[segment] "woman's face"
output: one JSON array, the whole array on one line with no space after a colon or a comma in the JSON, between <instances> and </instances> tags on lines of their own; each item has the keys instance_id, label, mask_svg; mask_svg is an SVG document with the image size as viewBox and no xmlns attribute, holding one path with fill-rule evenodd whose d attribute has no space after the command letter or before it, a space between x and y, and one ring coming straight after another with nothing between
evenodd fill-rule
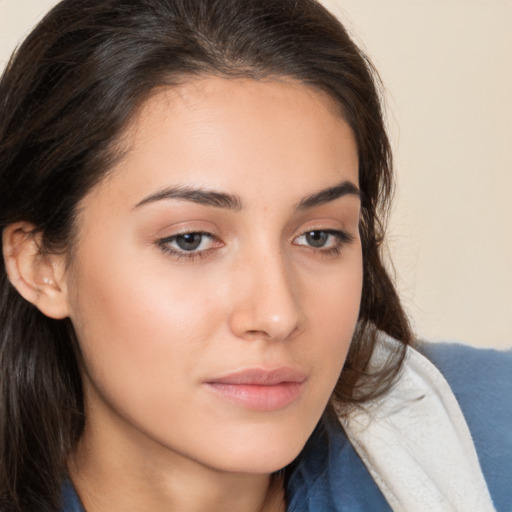
<instances>
[{"instance_id":1,"label":"woman's face","mask_svg":"<svg viewBox=\"0 0 512 512\"><path fill-rule=\"evenodd\" d=\"M83 445L91 449L117 451L125 461L148 460L148 453L177 464L197 464L225 471L268 473L283 467L299 453L323 412L344 363L358 315L362 282L362 260L359 233L358 157L353 134L330 100L318 91L293 82L234 80L203 78L155 94L135 117L122 142L128 150L112 171L81 203L76 246L67 279L69 312L83 353L86 420Z\"/></svg>"}]
</instances>

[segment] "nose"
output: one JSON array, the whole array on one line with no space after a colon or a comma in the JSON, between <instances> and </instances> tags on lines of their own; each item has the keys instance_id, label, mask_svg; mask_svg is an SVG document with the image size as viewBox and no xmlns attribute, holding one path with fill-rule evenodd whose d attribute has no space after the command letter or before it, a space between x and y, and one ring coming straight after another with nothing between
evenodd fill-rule
<instances>
[{"instance_id":1,"label":"nose","mask_svg":"<svg viewBox=\"0 0 512 512\"><path fill-rule=\"evenodd\" d=\"M229 321L231 330L237 337L245 339L265 339L278 341L292 338L303 329L305 322L305 316L302 310L298 283L294 276L293 270L282 255L272 256L253 258L240 262L238 270L235 274L233 282L233 303Z\"/></svg>"}]
</instances>

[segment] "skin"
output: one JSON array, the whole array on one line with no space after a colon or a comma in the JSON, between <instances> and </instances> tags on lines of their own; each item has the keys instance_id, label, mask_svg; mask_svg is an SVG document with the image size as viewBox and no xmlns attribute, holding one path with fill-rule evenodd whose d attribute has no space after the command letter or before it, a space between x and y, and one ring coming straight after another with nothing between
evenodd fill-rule
<instances>
[{"instance_id":1,"label":"skin","mask_svg":"<svg viewBox=\"0 0 512 512\"><path fill-rule=\"evenodd\" d=\"M70 473L88 512L132 510L226 511L285 510L281 484L271 485L270 474L291 462L301 450L321 416L344 363L358 315L362 281L362 256L358 230L360 198L352 192L319 204L296 206L317 192L348 182L358 187L358 158L353 133L330 99L318 91L294 82L236 80L208 77L155 93L137 114L122 139L126 152L109 175L81 203L72 263L62 278L66 312L74 324L83 354L86 419L85 431L70 465ZM291 367L307 376L298 397L285 407L268 411L254 410L231 402L204 383L234 370ZM201 204L189 199L156 196L168 187L185 187L237 196L233 207ZM197 250L184 251L173 236L207 232ZM324 232L325 245L313 248L305 232Z\"/></svg>"}]
</instances>

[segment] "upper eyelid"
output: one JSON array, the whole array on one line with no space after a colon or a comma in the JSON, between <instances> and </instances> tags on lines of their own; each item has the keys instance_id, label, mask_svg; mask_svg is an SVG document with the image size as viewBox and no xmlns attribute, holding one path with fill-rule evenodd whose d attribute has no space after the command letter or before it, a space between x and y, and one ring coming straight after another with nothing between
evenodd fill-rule
<instances>
[{"instance_id":1,"label":"upper eyelid","mask_svg":"<svg viewBox=\"0 0 512 512\"><path fill-rule=\"evenodd\" d=\"M291 237L292 241L300 236L301 236L314 231L319 231L328 233L334 236L340 235L348 237L354 237L354 235L350 234L350 230L344 228L338 227L318 227L314 224L312 225L295 231L295 235L294 233Z\"/></svg>"},{"instance_id":2,"label":"upper eyelid","mask_svg":"<svg viewBox=\"0 0 512 512\"><path fill-rule=\"evenodd\" d=\"M213 228L210 223L208 227L189 225L192 223L180 223L177 228L173 226L169 226L163 229L160 229L156 237L161 240L164 239L169 239L177 236L197 233L219 238L218 229Z\"/></svg>"},{"instance_id":3,"label":"upper eyelid","mask_svg":"<svg viewBox=\"0 0 512 512\"><path fill-rule=\"evenodd\" d=\"M355 240L355 236L351 234L344 230L338 229L308 229L303 231L299 234L293 237L293 240L297 240L296 239L306 235L311 232L323 232L328 234L340 240L348 242Z\"/></svg>"},{"instance_id":4,"label":"upper eyelid","mask_svg":"<svg viewBox=\"0 0 512 512\"><path fill-rule=\"evenodd\" d=\"M212 238L216 237L216 235L215 234L208 231L202 230L182 230L184 231L179 231L174 233L170 235L161 237L162 240L168 239L172 239L177 237L186 235L191 234L199 234L204 236L208 236Z\"/></svg>"},{"instance_id":5,"label":"upper eyelid","mask_svg":"<svg viewBox=\"0 0 512 512\"><path fill-rule=\"evenodd\" d=\"M320 231L349 231L355 227L355 223L352 213L346 213L328 212L325 214L320 214L302 217L297 220L297 222L293 222L293 228L289 227L291 232L292 228L294 232L299 234L304 232L317 230ZM359 225L359 217L357 223Z\"/></svg>"}]
</instances>

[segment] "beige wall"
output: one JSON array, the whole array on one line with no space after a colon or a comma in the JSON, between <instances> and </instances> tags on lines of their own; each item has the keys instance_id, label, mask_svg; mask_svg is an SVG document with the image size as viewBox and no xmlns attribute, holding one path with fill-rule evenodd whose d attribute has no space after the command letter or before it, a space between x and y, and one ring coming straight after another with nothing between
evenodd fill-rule
<instances>
[{"instance_id":1,"label":"beige wall","mask_svg":"<svg viewBox=\"0 0 512 512\"><path fill-rule=\"evenodd\" d=\"M373 59L386 85L390 113L389 120L395 153L398 182L398 199L390 228L390 245L402 297L419 333L429 338L462 340L477 345L512 347L512 3L508 0L427 0L325 0L326 4L344 20Z\"/></svg>"},{"instance_id":2,"label":"beige wall","mask_svg":"<svg viewBox=\"0 0 512 512\"><path fill-rule=\"evenodd\" d=\"M362 43L378 68L386 85L389 108L389 122L395 153L398 181L397 201L390 229L390 248L395 265L401 295L419 334L431 339L458 340L481 346L512 347L512 2L508 0L324 0L325 4L343 19L358 42ZM54 1L48 0L0 0L0 66L4 65L12 48Z\"/></svg>"}]
</instances>

